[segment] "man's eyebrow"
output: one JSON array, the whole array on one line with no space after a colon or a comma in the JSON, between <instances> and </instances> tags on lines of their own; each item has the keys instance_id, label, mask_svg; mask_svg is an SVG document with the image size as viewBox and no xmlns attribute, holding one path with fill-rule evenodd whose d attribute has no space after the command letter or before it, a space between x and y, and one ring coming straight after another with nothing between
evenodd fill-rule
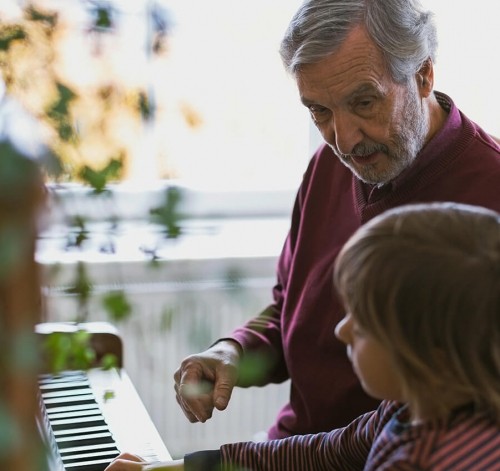
<instances>
[{"instance_id":1,"label":"man's eyebrow","mask_svg":"<svg viewBox=\"0 0 500 471\"><path fill-rule=\"evenodd\" d=\"M363 83L353 91L347 96L347 101L350 101L362 95L369 93L373 94L374 92L377 96L382 94L382 90L378 87L376 86L372 83Z\"/></svg>"},{"instance_id":2,"label":"man's eyebrow","mask_svg":"<svg viewBox=\"0 0 500 471\"><path fill-rule=\"evenodd\" d=\"M300 98L301 101L303 105L307 107L313 104L315 104L315 102L301 95Z\"/></svg>"},{"instance_id":3,"label":"man's eyebrow","mask_svg":"<svg viewBox=\"0 0 500 471\"><path fill-rule=\"evenodd\" d=\"M371 82L367 82L361 84L355 89L351 92L345 97L344 102L349 102L365 94L375 94L379 96L383 95L383 90ZM300 99L303 105L307 107L316 104L316 102L302 95L301 94Z\"/></svg>"}]
</instances>

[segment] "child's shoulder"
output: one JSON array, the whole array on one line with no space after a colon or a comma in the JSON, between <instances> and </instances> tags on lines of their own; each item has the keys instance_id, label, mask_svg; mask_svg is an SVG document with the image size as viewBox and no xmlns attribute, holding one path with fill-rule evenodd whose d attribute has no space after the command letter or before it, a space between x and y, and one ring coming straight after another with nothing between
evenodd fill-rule
<instances>
[{"instance_id":1,"label":"child's shoulder","mask_svg":"<svg viewBox=\"0 0 500 471\"><path fill-rule=\"evenodd\" d=\"M435 436L429 464L449 469L484 469L500 471L500 464L498 460L498 451L500 447L500 424L494 421L489 414L476 412L470 410L462 412L435 430Z\"/></svg>"},{"instance_id":2,"label":"child's shoulder","mask_svg":"<svg viewBox=\"0 0 500 471\"><path fill-rule=\"evenodd\" d=\"M443 469L500 471L497 454L500 447L500 425L494 422L489 415L477 413L471 410L465 410L447 420L427 422L418 424L411 424L406 406L399 403L383 401L377 411L382 429L375 439L366 466L366 470L396 469L404 465L405 469L426 469L439 470Z\"/></svg>"}]
</instances>

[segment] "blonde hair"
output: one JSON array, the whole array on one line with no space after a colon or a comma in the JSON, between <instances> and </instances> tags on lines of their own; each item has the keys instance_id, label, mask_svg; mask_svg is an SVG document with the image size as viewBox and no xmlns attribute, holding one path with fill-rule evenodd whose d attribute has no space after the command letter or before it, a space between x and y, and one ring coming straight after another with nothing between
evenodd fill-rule
<instances>
[{"instance_id":1,"label":"blonde hair","mask_svg":"<svg viewBox=\"0 0 500 471\"><path fill-rule=\"evenodd\" d=\"M486 411L500 424L500 215L487 209L455 203L434 203L404 206L386 212L361 227L344 246L337 260L334 273L335 285L347 308L362 327L388 348L402 377L404 392L411 402L428 408L429 403L436 414L444 415L450 412L446 398L455 395L473 403L478 410Z\"/></svg>"}]
</instances>

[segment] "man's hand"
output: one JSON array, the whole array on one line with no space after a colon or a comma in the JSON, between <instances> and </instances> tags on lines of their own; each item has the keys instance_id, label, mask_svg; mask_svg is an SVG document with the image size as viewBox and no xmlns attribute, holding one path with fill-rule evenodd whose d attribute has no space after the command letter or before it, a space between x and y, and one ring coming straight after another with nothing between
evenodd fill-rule
<instances>
[{"instance_id":1,"label":"man's hand","mask_svg":"<svg viewBox=\"0 0 500 471\"><path fill-rule=\"evenodd\" d=\"M141 458L139 456L127 453L123 453L116 458L104 471L180 471L184 471L184 462L182 459L165 462L148 463Z\"/></svg>"},{"instance_id":2,"label":"man's hand","mask_svg":"<svg viewBox=\"0 0 500 471\"><path fill-rule=\"evenodd\" d=\"M174 374L176 398L184 413L191 422L204 422L212 417L213 409L224 410L227 406L238 377L238 369L241 353L241 348L235 341L224 340L217 343L202 353L191 355L184 359L179 368Z\"/></svg>"}]
</instances>

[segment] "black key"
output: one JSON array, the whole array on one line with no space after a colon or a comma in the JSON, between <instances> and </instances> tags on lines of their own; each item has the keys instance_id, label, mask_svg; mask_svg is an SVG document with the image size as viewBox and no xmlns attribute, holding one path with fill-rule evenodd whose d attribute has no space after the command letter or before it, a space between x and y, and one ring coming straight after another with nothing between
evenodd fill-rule
<instances>
[{"instance_id":1,"label":"black key","mask_svg":"<svg viewBox=\"0 0 500 471\"><path fill-rule=\"evenodd\" d=\"M90 434L88 435L78 436L60 437L55 440L59 449L63 449L71 447L91 445L99 443L115 443L110 432L102 432L100 433Z\"/></svg>"},{"instance_id":2,"label":"black key","mask_svg":"<svg viewBox=\"0 0 500 471\"><path fill-rule=\"evenodd\" d=\"M86 427L106 426L106 422L104 420L102 415L92 415L92 416L72 418L68 419L62 419L56 420L50 419L51 426L54 431L63 430L68 430L81 428Z\"/></svg>"}]
</instances>

